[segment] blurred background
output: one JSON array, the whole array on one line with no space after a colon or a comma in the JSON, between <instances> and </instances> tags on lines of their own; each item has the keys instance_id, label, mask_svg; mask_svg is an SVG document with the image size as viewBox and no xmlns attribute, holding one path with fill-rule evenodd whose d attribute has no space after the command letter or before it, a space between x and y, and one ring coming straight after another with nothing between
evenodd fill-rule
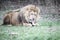
<instances>
[{"instance_id":1,"label":"blurred background","mask_svg":"<svg viewBox=\"0 0 60 40\"><path fill-rule=\"evenodd\" d=\"M42 26L43 23L45 26L44 22L48 21L47 26L48 24L48 23L52 25L56 25L60 25L60 0L0 0L0 19L2 20L5 13L11 10L19 9L20 8L30 4L33 4L37 6L41 9L40 16L40 18L41 16L40 21L44 21L42 22L40 22ZM1 22L2 24L2 21ZM55 23L56 24L54 24L54 23Z\"/></svg>"}]
</instances>

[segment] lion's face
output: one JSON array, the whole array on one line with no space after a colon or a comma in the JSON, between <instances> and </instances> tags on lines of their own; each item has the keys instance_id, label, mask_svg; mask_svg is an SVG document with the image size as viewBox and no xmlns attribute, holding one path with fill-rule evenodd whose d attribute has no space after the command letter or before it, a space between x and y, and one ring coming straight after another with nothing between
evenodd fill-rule
<instances>
[{"instance_id":1,"label":"lion's face","mask_svg":"<svg viewBox=\"0 0 60 40\"><path fill-rule=\"evenodd\" d=\"M30 12L28 16L29 23L30 22L35 21L37 16L38 15L34 12Z\"/></svg>"},{"instance_id":2,"label":"lion's face","mask_svg":"<svg viewBox=\"0 0 60 40\"><path fill-rule=\"evenodd\" d=\"M39 14L36 13L38 12L32 11L28 11L27 14L29 14L25 16L27 20L27 22L31 23L32 25L36 25L34 24L38 21L37 20Z\"/></svg>"},{"instance_id":3,"label":"lion's face","mask_svg":"<svg viewBox=\"0 0 60 40\"><path fill-rule=\"evenodd\" d=\"M40 9L34 5L27 5L29 6L25 6L25 7L21 9L21 12L23 12L23 14L27 22L33 25L36 23L40 12Z\"/></svg>"}]
</instances>

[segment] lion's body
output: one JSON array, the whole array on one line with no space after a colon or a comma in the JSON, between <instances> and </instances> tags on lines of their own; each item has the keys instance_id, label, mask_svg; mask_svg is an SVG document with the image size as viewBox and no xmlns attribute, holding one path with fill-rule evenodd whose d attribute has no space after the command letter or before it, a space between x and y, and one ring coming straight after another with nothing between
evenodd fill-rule
<instances>
[{"instance_id":1,"label":"lion's body","mask_svg":"<svg viewBox=\"0 0 60 40\"><path fill-rule=\"evenodd\" d=\"M40 10L39 8L34 5L30 5L26 6L20 9L20 11L16 11L8 12L5 16L3 22L3 24L9 24L16 25L20 25L20 24L24 25L24 23L29 24L27 23L32 24L34 24L37 20L39 16ZM31 19L35 18L34 19L34 20ZM30 22L32 23L29 23Z\"/></svg>"},{"instance_id":2,"label":"lion's body","mask_svg":"<svg viewBox=\"0 0 60 40\"><path fill-rule=\"evenodd\" d=\"M18 25L22 22L20 20L22 19L18 20L18 13L20 12L10 12L6 14L5 15L5 16L3 20L3 24L6 25L12 24L13 25Z\"/></svg>"}]
</instances>

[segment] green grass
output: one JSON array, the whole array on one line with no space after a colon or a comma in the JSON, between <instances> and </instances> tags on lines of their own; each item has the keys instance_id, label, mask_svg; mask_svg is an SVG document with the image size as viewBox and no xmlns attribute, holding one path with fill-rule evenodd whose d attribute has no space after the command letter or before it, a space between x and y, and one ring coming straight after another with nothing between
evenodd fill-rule
<instances>
[{"instance_id":1,"label":"green grass","mask_svg":"<svg viewBox=\"0 0 60 40\"><path fill-rule=\"evenodd\" d=\"M46 27L48 26L44 27L46 26L34 27L25 27L21 26L23 27L17 26L0 26L0 40L60 40L60 28L55 26L56 27Z\"/></svg>"}]
</instances>

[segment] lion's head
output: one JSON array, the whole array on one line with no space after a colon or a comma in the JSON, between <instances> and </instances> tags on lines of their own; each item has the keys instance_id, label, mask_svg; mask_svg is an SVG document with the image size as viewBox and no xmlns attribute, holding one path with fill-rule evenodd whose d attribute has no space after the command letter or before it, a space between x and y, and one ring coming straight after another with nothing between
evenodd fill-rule
<instances>
[{"instance_id":1,"label":"lion's head","mask_svg":"<svg viewBox=\"0 0 60 40\"><path fill-rule=\"evenodd\" d=\"M40 9L36 6L34 5L28 5L26 6L20 9L22 10L19 12L22 12L27 22L32 24L33 25L36 23L39 18Z\"/></svg>"}]
</instances>

